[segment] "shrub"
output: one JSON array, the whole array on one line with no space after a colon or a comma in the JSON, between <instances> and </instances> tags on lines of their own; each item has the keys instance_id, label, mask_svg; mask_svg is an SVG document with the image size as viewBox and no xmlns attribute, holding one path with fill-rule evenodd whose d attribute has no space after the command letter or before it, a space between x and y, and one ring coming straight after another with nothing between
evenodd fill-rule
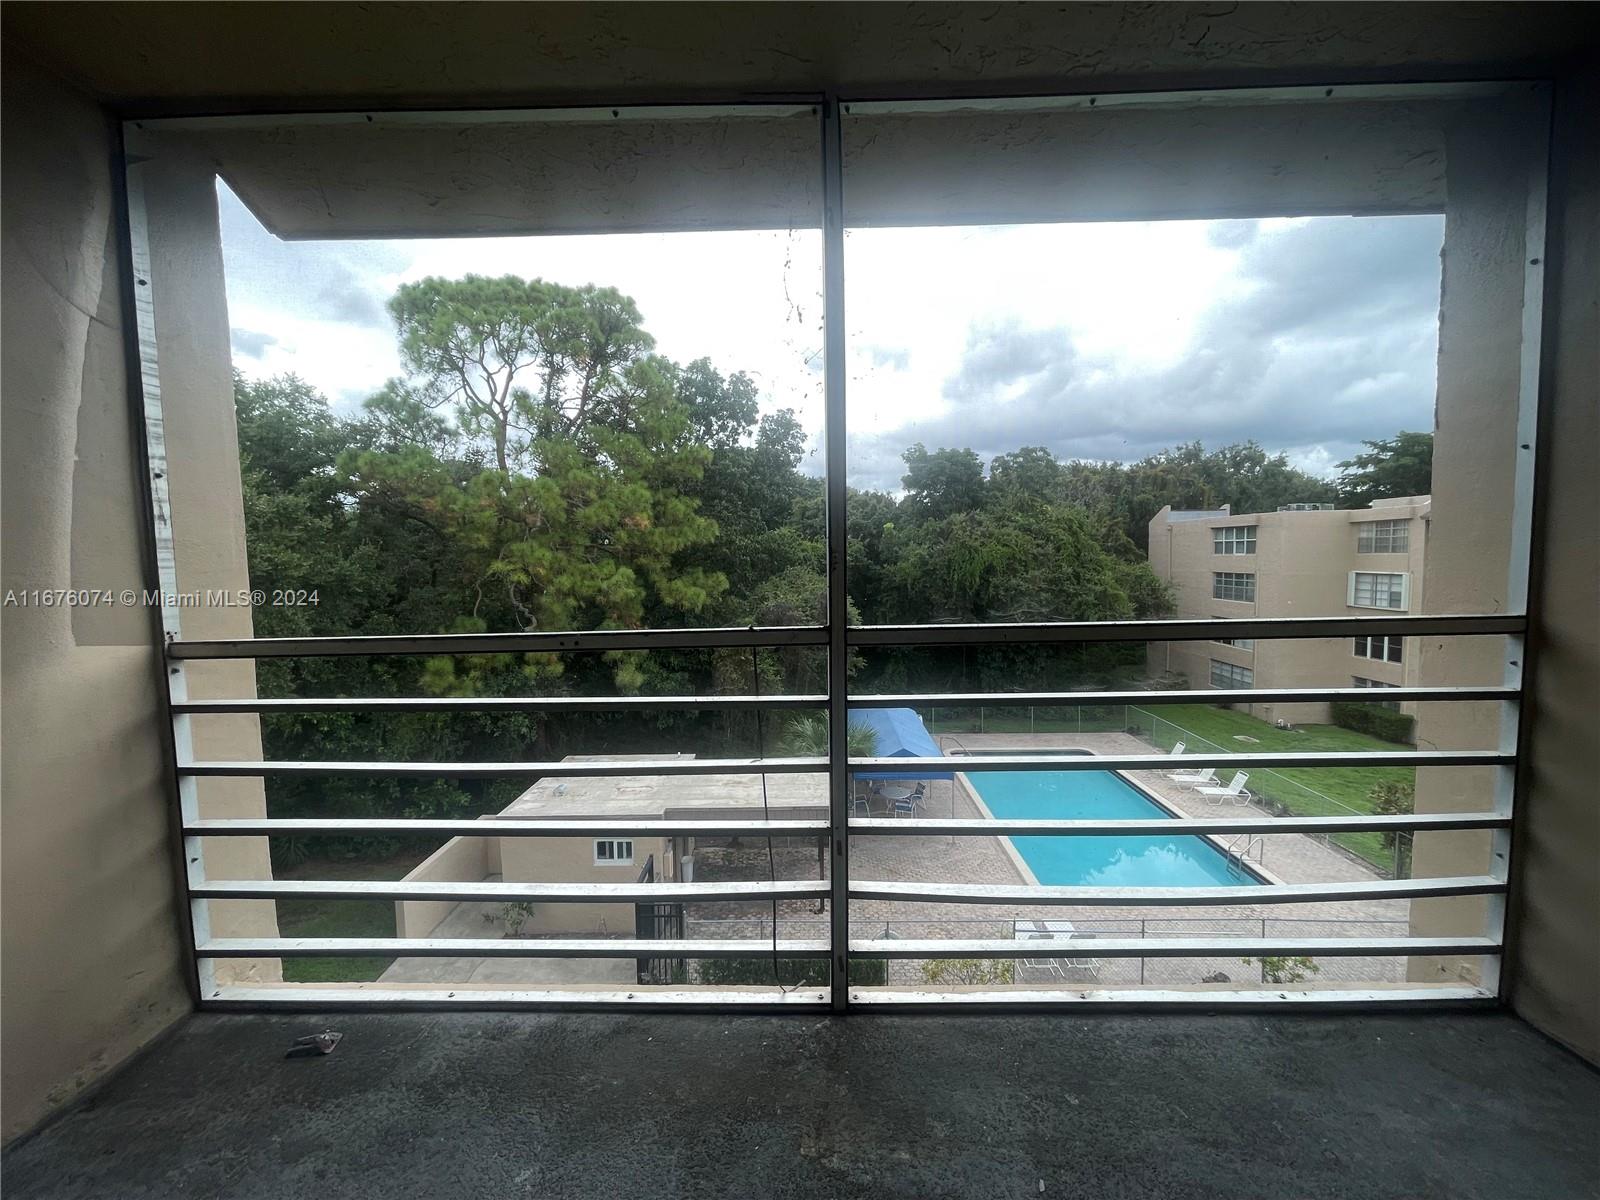
<instances>
[{"instance_id":1,"label":"shrub","mask_svg":"<svg viewBox=\"0 0 1600 1200\"><path fill-rule=\"evenodd\" d=\"M1246 964L1260 964L1263 981L1274 984L1283 984L1299 982L1307 978L1309 974L1320 973L1320 968L1312 958L1303 956L1267 956L1258 958L1245 958L1240 961Z\"/></svg>"},{"instance_id":2,"label":"shrub","mask_svg":"<svg viewBox=\"0 0 1600 1200\"><path fill-rule=\"evenodd\" d=\"M1394 743L1411 743L1413 735L1414 718L1372 703L1348 701L1336 701L1331 706L1332 721L1338 726Z\"/></svg>"},{"instance_id":3,"label":"shrub","mask_svg":"<svg viewBox=\"0 0 1600 1200\"><path fill-rule=\"evenodd\" d=\"M774 981L774 961L770 956L744 959L699 959L697 971L698 982L703 985L772 985ZM785 986L827 986L831 980L831 963L825 959L779 958L776 963L777 979ZM887 978L887 962L882 960L852 959L849 966L849 980L853 985L876 986L884 984Z\"/></svg>"},{"instance_id":4,"label":"shrub","mask_svg":"<svg viewBox=\"0 0 1600 1200\"><path fill-rule=\"evenodd\" d=\"M1415 781L1401 782L1382 782L1371 789L1369 796L1374 814L1390 815L1413 814L1414 810ZM1409 877L1413 837L1411 831L1387 829L1381 832L1381 840L1385 849L1397 850L1394 869L1397 878Z\"/></svg>"},{"instance_id":5,"label":"shrub","mask_svg":"<svg viewBox=\"0 0 1600 1200\"><path fill-rule=\"evenodd\" d=\"M1015 962L1008 960L953 959L949 960L930 960L923 963L921 968L924 980L930 984L947 984L977 986L1014 983L1015 977Z\"/></svg>"}]
</instances>

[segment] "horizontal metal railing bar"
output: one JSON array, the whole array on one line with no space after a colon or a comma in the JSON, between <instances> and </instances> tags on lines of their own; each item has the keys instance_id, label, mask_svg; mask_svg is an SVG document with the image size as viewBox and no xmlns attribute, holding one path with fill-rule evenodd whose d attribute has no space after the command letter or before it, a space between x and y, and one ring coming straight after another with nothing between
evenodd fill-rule
<instances>
[{"instance_id":1,"label":"horizontal metal railing bar","mask_svg":"<svg viewBox=\"0 0 1600 1200\"><path fill-rule=\"evenodd\" d=\"M815 645L827 645L827 628L815 626L731 627L727 628L575 631L464 634L364 635L344 637L289 637L171 641L166 646L167 657L183 659L218 659L303 657L526 653Z\"/></svg>"},{"instance_id":2,"label":"horizontal metal railing bar","mask_svg":"<svg viewBox=\"0 0 1600 1200\"><path fill-rule=\"evenodd\" d=\"M828 989L763 987L612 987L492 988L435 986L411 988L383 984L291 985L222 986L201 998L202 1008L220 1010L288 1010L298 1012L358 1010L411 1011L528 1009L533 1010L616 1010L639 1009L727 1012L745 1010L827 1010Z\"/></svg>"},{"instance_id":3,"label":"horizontal metal railing bar","mask_svg":"<svg viewBox=\"0 0 1600 1200\"><path fill-rule=\"evenodd\" d=\"M1516 755L1498 750L1330 752L1208 752L1199 750L1178 756L1167 754L1111 755L1030 753L982 754L918 757L874 757L850 758L848 766L853 773L890 770L907 775L917 771L939 772L953 769L977 771L1158 770L1204 766L1242 769L1298 767L1484 766L1511 765Z\"/></svg>"},{"instance_id":4,"label":"horizontal metal railing bar","mask_svg":"<svg viewBox=\"0 0 1600 1200\"><path fill-rule=\"evenodd\" d=\"M1516 700L1521 689L1502 685L1467 687L1330 688L1145 691L997 693L999 692L871 694L850 696L848 704L856 708L943 707L1067 707L1129 705L1324 702L1497 701Z\"/></svg>"},{"instance_id":5,"label":"horizontal metal railing bar","mask_svg":"<svg viewBox=\"0 0 1600 1200\"><path fill-rule=\"evenodd\" d=\"M596 1010L719 1011L761 1010L822 1011L829 1007L826 988L731 987L533 988L480 988L457 985L407 988L389 984L221 986L201 998L201 1007L210 1010L289 1011ZM1103 988L1096 985L1079 989L1020 987L934 991L900 988L851 988L851 1004L877 1011L930 1011L972 1009L1057 1011L1074 1007L1148 1012L1170 1010L1238 1011L1438 1008L1442 1006L1489 1007L1499 1003L1493 991L1467 985L1334 988L1273 987Z\"/></svg>"},{"instance_id":6,"label":"horizontal metal railing bar","mask_svg":"<svg viewBox=\"0 0 1600 1200\"><path fill-rule=\"evenodd\" d=\"M1309 938L1255 937L1228 938L1222 935L1120 939L1061 935L1049 938L1013 939L852 939L849 948L850 957L877 959L937 959L1170 958L1290 956L1324 957L1500 954L1501 944L1487 937Z\"/></svg>"},{"instance_id":7,"label":"horizontal metal railing bar","mask_svg":"<svg viewBox=\"0 0 1600 1200\"><path fill-rule=\"evenodd\" d=\"M505 711L588 712L726 709L813 709L827 707L827 697L818 695L768 696L734 695L709 696L549 697L493 697L257 698L190 700L171 704L174 714L209 714L303 712L452 712Z\"/></svg>"},{"instance_id":8,"label":"horizontal metal railing bar","mask_svg":"<svg viewBox=\"0 0 1600 1200\"><path fill-rule=\"evenodd\" d=\"M245 777L269 775L341 775L446 777L461 778L518 776L569 777L688 776L759 773L774 774L825 772L828 768L826 758L700 759L689 758L539 762L298 761L288 760L202 761L179 764L179 775Z\"/></svg>"},{"instance_id":9,"label":"horizontal metal railing bar","mask_svg":"<svg viewBox=\"0 0 1600 1200\"><path fill-rule=\"evenodd\" d=\"M1393 830L1429 830L1503 828L1512 825L1509 814L1473 813L1271 817L1255 815L1219 818L1159 818L1116 820L945 818L852 818L847 826L851 834L901 836L1019 835L1034 836L1159 836L1164 833L1211 834L1293 834Z\"/></svg>"},{"instance_id":10,"label":"horizontal metal railing bar","mask_svg":"<svg viewBox=\"0 0 1600 1200\"><path fill-rule=\"evenodd\" d=\"M553 820L510 818L461 819L281 818L215 818L189 821L182 830L186 836L348 836L396 834L424 836L537 837L691 836L712 837L769 836L822 836L832 828L826 819L668 820L649 818L605 820Z\"/></svg>"},{"instance_id":11,"label":"horizontal metal railing bar","mask_svg":"<svg viewBox=\"0 0 1600 1200\"><path fill-rule=\"evenodd\" d=\"M195 948L198 956L214 958L417 957L530 958L762 958L774 955L774 943L769 939L704 939L656 940L632 939L334 938L215 938ZM776 954L791 958L828 958L831 950L827 940L781 940L776 943Z\"/></svg>"},{"instance_id":12,"label":"horizontal metal railing bar","mask_svg":"<svg viewBox=\"0 0 1600 1200\"><path fill-rule=\"evenodd\" d=\"M830 894L827 880L669 883L573 883L333 880L260 880L208 880L190 885L190 897L208 899L361 899L484 902L528 900L544 902L649 903L798 899L815 899Z\"/></svg>"},{"instance_id":13,"label":"horizontal metal railing bar","mask_svg":"<svg viewBox=\"0 0 1600 1200\"><path fill-rule=\"evenodd\" d=\"M1075 989L1018 987L936 991L899 988L851 988L851 1005L881 1011L928 1011L984 1008L1017 1011L1077 1008L1125 1009L1143 1012L1200 1008L1207 1011L1333 1010L1354 1007L1366 1009L1435 1009L1445 1006L1476 1008L1498 1005L1498 998L1492 991L1469 985L1345 988L1297 986L1240 988L1104 988L1096 984Z\"/></svg>"},{"instance_id":14,"label":"horizontal metal railing bar","mask_svg":"<svg viewBox=\"0 0 1600 1200\"><path fill-rule=\"evenodd\" d=\"M851 899L915 902L1032 906L1049 905L1113 906L1203 906L1302 903L1504 893L1507 889L1505 881L1489 875L1328 883L1201 887L1120 887L953 884L888 881L852 881L848 892Z\"/></svg>"},{"instance_id":15,"label":"horizontal metal railing bar","mask_svg":"<svg viewBox=\"0 0 1600 1200\"><path fill-rule=\"evenodd\" d=\"M1524 633L1528 625L1526 615L1434 615L1079 622L850 626L847 637L851 646L968 645L1058 642L1140 642L1209 640L1215 637L1263 639L1352 637L1378 633L1401 635L1487 635Z\"/></svg>"}]
</instances>

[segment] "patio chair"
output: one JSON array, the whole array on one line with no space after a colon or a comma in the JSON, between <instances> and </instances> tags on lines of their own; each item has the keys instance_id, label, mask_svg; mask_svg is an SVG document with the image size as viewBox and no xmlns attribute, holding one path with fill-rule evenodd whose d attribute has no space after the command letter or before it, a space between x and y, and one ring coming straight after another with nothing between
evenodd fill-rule
<instances>
[{"instance_id":1,"label":"patio chair","mask_svg":"<svg viewBox=\"0 0 1600 1200\"><path fill-rule=\"evenodd\" d=\"M920 801L914 792L911 796L894 799L893 804L893 813L895 817L915 817L919 815Z\"/></svg>"},{"instance_id":2,"label":"patio chair","mask_svg":"<svg viewBox=\"0 0 1600 1200\"><path fill-rule=\"evenodd\" d=\"M1251 793L1246 789L1245 785L1249 777L1247 772L1236 772L1227 787L1199 787L1195 789L1198 794L1206 796L1212 804L1220 804L1225 801L1240 804L1248 804L1253 798Z\"/></svg>"},{"instance_id":3,"label":"patio chair","mask_svg":"<svg viewBox=\"0 0 1600 1200\"><path fill-rule=\"evenodd\" d=\"M1055 940L1055 935L1043 927L1043 923L1035 921L1020 921L1014 927L1014 939L1022 941ZM1026 968L1037 970L1061 979L1065 979L1065 972L1059 960L1052 958L1024 958L1019 961Z\"/></svg>"},{"instance_id":4,"label":"patio chair","mask_svg":"<svg viewBox=\"0 0 1600 1200\"><path fill-rule=\"evenodd\" d=\"M1176 742L1168 753L1171 756L1180 756L1185 752L1186 746L1186 742L1181 740Z\"/></svg>"},{"instance_id":5,"label":"patio chair","mask_svg":"<svg viewBox=\"0 0 1600 1200\"><path fill-rule=\"evenodd\" d=\"M1217 785L1214 767L1185 771L1165 772L1166 779L1183 785L1196 786Z\"/></svg>"}]
</instances>

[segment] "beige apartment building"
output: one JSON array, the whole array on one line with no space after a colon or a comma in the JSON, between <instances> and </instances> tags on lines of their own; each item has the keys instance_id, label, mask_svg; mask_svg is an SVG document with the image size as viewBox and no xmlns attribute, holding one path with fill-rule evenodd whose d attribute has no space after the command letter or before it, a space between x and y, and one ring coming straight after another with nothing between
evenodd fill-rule
<instances>
[{"instance_id":1,"label":"beige apartment building","mask_svg":"<svg viewBox=\"0 0 1600 1200\"><path fill-rule=\"evenodd\" d=\"M1421 496L1380 500L1361 510L1292 507L1269 513L1234 514L1229 510L1160 510L1149 524L1149 562L1155 573L1174 588L1178 618L1211 619L1422 613L1424 562L1432 498ZM1193 689L1217 689L1357 686L1382 688L1418 685L1420 663L1414 638L1379 636L1352 639L1270 640L1233 639L1204 642L1151 643L1147 659L1152 675L1183 675ZM1247 706L1252 715L1271 721L1326 723L1330 718L1327 704L1257 704ZM1395 704L1410 713L1415 705Z\"/></svg>"}]
</instances>

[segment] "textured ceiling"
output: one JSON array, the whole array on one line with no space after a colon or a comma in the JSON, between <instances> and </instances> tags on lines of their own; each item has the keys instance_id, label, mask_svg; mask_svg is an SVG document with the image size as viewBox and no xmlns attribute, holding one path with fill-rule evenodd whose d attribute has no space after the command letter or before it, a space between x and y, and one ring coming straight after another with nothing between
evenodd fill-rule
<instances>
[{"instance_id":1,"label":"textured ceiling","mask_svg":"<svg viewBox=\"0 0 1600 1200\"><path fill-rule=\"evenodd\" d=\"M933 93L995 89L1180 86L1240 82L1354 80L1381 77L1540 73L1595 41L1600 5L1471 3L868 4L170 3L47 3L12 0L2 10L6 40L92 93L113 103L223 110L375 104L408 105L643 99L806 91L834 85L865 94L881 90Z\"/></svg>"}]
</instances>

